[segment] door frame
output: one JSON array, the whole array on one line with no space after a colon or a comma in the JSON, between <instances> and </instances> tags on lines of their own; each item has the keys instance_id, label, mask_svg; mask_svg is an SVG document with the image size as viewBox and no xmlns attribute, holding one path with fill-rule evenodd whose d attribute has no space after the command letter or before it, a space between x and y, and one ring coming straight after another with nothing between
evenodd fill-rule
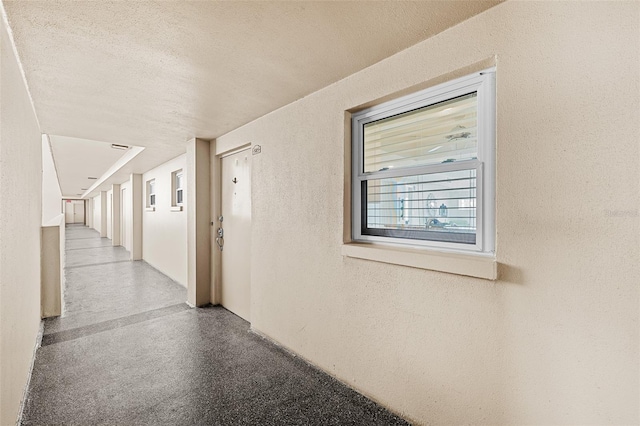
<instances>
[{"instance_id":1,"label":"door frame","mask_svg":"<svg viewBox=\"0 0 640 426\"><path fill-rule=\"evenodd\" d=\"M247 150L252 150L252 143L243 142L236 144L226 144L222 145L216 141L212 143L210 154L210 177L211 199L211 225L210 230L211 252L211 280L212 286L211 303L215 305L222 302L221 294L222 290L222 261L221 252L218 247L215 239L219 225L218 219L222 212L222 158ZM253 184L251 184L251 193L253 189Z\"/></svg>"}]
</instances>

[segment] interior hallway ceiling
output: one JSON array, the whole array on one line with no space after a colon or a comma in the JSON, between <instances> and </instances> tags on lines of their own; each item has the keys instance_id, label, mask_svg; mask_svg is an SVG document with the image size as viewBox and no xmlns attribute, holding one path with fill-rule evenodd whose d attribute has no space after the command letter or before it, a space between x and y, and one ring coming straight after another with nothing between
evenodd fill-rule
<instances>
[{"instance_id":1,"label":"interior hallway ceiling","mask_svg":"<svg viewBox=\"0 0 640 426\"><path fill-rule=\"evenodd\" d=\"M88 147L95 145L97 156L102 148L92 141L141 146L146 149L95 189L104 190L127 179L130 173L142 173L185 152L187 141L192 138L212 139L348 76L387 57L449 28L497 4L502 0L396 2L392 1L328 2L188 1L20 1L2 0L43 134L86 139ZM53 152L60 181L73 180L73 162L63 158L64 152ZM86 176L74 185L85 188ZM91 163L91 153L87 153L87 162Z\"/></svg>"},{"instance_id":2,"label":"interior hallway ceiling","mask_svg":"<svg viewBox=\"0 0 640 426\"><path fill-rule=\"evenodd\" d=\"M50 136L50 143L53 155L56 160L56 167L65 172L59 174L58 178L63 197L70 198L78 198L92 186L116 162L127 152L112 148L111 144L103 142L60 136Z\"/></svg>"}]
</instances>

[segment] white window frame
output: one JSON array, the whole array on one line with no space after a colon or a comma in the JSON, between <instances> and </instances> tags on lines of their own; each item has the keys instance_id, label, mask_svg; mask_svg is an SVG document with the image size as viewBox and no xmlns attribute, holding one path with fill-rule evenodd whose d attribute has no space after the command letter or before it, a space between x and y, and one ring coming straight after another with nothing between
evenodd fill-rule
<instances>
[{"instance_id":1,"label":"white window frame","mask_svg":"<svg viewBox=\"0 0 640 426\"><path fill-rule=\"evenodd\" d=\"M184 173L182 168L173 172L171 176L172 188L172 194L171 198L172 202L172 207L179 207L184 205ZM178 191L182 191L182 201L178 203ZM181 177L182 182L180 187L177 186L178 177Z\"/></svg>"},{"instance_id":2,"label":"white window frame","mask_svg":"<svg viewBox=\"0 0 640 426\"><path fill-rule=\"evenodd\" d=\"M146 194L147 192L146 200L147 208L152 209L156 208L157 201L156 196L155 179L151 179L146 182ZM153 195L154 199L152 201L152 197ZM153 186L153 190L152 192L152 188Z\"/></svg>"},{"instance_id":3,"label":"white window frame","mask_svg":"<svg viewBox=\"0 0 640 426\"><path fill-rule=\"evenodd\" d=\"M495 118L496 111L495 96L495 68L490 68L360 111L352 115L352 192L351 211L352 241L357 242L374 242L426 247L464 252L493 253L495 245ZM371 180L461 170L476 169L476 244L444 242L428 240L367 235L362 233L362 215L366 213L366 206L362 205L363 196L362 192L363 182ZM477 159L371 172L364 172L364 128L365 124L465 95L473 92L477 93L477 127L478 148Z\"/></svg>"}]
</instances>

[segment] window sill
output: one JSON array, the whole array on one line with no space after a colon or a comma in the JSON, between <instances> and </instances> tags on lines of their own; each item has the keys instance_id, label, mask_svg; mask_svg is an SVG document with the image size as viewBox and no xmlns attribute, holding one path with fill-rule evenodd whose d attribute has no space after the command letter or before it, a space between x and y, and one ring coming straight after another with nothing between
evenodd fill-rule
<instances>
[{"instance_id":1,"label":"window sill","mask_svg":"<svg viewBox=\"0 0 640 426\"><path fill-rule=\"evenodd\" d=\"M408 248L372 243L350 243L342 245L342 256L412 267L491 280L497 280L497 263L494 256L482 254L472 254L438 251L431 249Z\"/></svg>"},{"instance_id":2,"label":"window sill","mask_svg":"<svg viewBox=\"0 0 640 426\"><path fill-rule=\"evenodd\" d=\"M146 206L145 211L149 212L153 212L155 211L155 207L147 207Z\"/></svg>"},{"instance_id":3,"label":"window sill","mask_svg":"<svg viewBox=\"0 0 640 426\"><path fill-rule=\"evenodd\" d=\"M171 212L178 212L183 211L183 206L172 206L170 209Z\"/></svg>"}]
</instances>

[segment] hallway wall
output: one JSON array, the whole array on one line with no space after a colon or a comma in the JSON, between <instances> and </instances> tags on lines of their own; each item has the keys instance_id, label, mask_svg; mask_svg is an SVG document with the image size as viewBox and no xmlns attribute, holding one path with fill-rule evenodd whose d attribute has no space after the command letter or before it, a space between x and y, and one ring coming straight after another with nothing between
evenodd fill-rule
<instances>
[{"instance_id":1,"label":"hallway wall","mask_svg":"<svg viewBox=\"0 0 640 426\"><path fill-rule=\"evenodd\" d=\"M64 270L65 244L65 225L66 219L63 211L62 194L48 136L42 134L42 218L41 251L41 317L46 318L60 315L62 311L65 279Z\"/></svg>"},{"instance_id":2,"label":"hallway wall","mask_svg":"<svg viewBox=\"0 0 640 426\"><path fill-rule=\"evenodd\" d=\"M347 78L220 137L216 143L234 147L250 141L262 146L262 153L253 157L252 298L252 328L264 333L359 390L420 424L634 424L638 422L638 366L639 198L638 145L640 4L636 2L506 2ZM497 252L500 280L492 281L344 257L341 253L345 220L345 179L350 179L344 147L350 145L345 112L475 64L491 62L497 56Z\"/></svg>"},{"instance_id":3,"label":"hallway wall","mask_svg":"<svg viewBox=\"0 0 640 426\"><path fill-rule=\"evenodd\" d=\"M172 173L178 170L183 170L186 183L186 155L182 155L147 172L143 176L143 185L144 191L143 202L146 208L146 182L155 178L156 205L155 211L143 210L143 259L160 271L186 287L187 283L187 244L186 237L187 225L186 184L184 191L184 203L182 211L172 211L171 207L172 199Z\"/></svg>"},{"instance_id":4,"label":"hallway wall","mask_svg":"<svg viewBox=\"0 0 640 426\"><path fill-rule=\"evenodd\" d=\"M108 192L107 190L107 231L106 229L107 238L112 239L112 204L113 190L109 190Z\"/></svg>"},{"instance_id":5,"label":"hallway wall","mask_svg":"<svg viewBox=\"0 0 640 426\"><path fill-rule=\"evenodd\" d=\"M93 204L91 199L85 199L87 200L82 200L84 204L84 224L90 228L93 228L93 222L94 218L93 213ZM76 222L74 221L74 223L78 223Z\"/></svg>"},{"instance_id":6,"label":"hallway wall","mask_svg":"<svg viewBox=\"0 0 640 426\"><path fill-rule=\"evenodd\" d=\"M64 214L62 206L62 194L59 185L58 178L48 138L45 134L42 137L42 224L46 224L53 219L61 219L57 216Z\"/></svg>"},{"instance_id":7,"label":"hallway wall","mask_svg":"<svg viewBox=\"0 0 640 426\"><path fill-rule=\"evenodd\" d=\"M90 201L92 204L92 228L101 233L101 195L99 194L91 199Z\"/></svg>"},{"instance_id":8,"label":"hallway wall","mask_svg":"<svg viewBox=\"0 0 640 426\"><path fill-rule=\"evenodd\" d=\"M121 199L121 212L115 212L121 215L121 228L124 228L124 234L125 238L121 240L121 244L127 251L131 252L132 248L133 219L132 215L131 194L131 188L130 179L120 184L121 195L125 191L126 196Z\"/></svg>"},{"instance_id":9,"label":"hallway wall","mask_svg":"<svg viewBox=\"0 0 640 426\"><path fill-rule=\"evenodd\" d=\"M0 425L15 425L28 375L40 324L40 241L42 217L42 142L40 129L32 107L28 92L21 73L4 20L0 19L0 192L0 283Z\"/></svg>"}]
</instances>

